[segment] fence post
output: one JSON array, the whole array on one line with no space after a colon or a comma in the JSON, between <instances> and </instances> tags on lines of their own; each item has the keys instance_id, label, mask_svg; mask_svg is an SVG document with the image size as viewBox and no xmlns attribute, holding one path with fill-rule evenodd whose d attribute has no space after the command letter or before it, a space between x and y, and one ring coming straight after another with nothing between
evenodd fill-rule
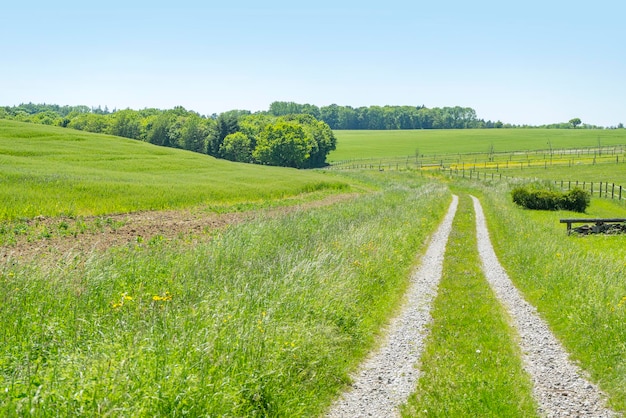
<instances>
[{"instance_id":1,"label":"fence post","mask_svg":"<svg viewBox=\"0 0 626 418\"><path fill-rule=\"evenodd\" d=\"M602 187L603 183L601 182L600 181L599 193L599 197L602 197Z\"/></svg>"},{"instance_id":2,"label":"fence post","mask_svg":"<svg viewBox=\"0 0 626 418\"><path fill-rule=\"evenodd\" d=\"M615 184L613 182L612 184L612 197L610 198L614 199Z\"/></svg>"}]
</instances>

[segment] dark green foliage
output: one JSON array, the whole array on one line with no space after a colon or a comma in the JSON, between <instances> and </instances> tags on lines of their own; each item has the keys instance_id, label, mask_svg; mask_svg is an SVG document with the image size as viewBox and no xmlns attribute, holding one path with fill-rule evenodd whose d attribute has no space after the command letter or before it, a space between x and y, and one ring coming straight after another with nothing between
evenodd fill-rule
<instances>
[{"instance_id":1,"label":"dark green foliage","mask_svg":"<svg viewBox=\"0 0 626 418\"><path fill-rule=\"evenodd\" d=\"M128 109L113 113L112 122L110 128L110 132L112 135L135 139L139 139L141 132L139 115L133 110Z\"/></svg>"},{"instance_id":2,"label":"dark green foliage","mask_svg":"<svg viewBox=\"0 0 626 418\"><path fill-rule=\"evenodd\" d=\"M562 203L563 209L577 212L584 213L586 209L590 203L590 196L588 192L583 190L579 188L574 188L569 192L564 195Z\"/></svg>"},{"instance_id":3,"label":"dark green foliage","mask_svg":"<svg viewBox=\"0 0 626 418\"><path fill-rule=\"evenodd\" d=\"M590 202L590 197L589 193L579 188L575 188L566 193L544 189L533 189L526 187L518 187L512 190L512 194L513 202L520 206L530 209L539 210L567 210L584 213Z\"/></svg>"},{"instance_id":4,"label":"dark green foliage","mask_svg":"<svg viewBox=\"0 0 626 418\"><path fill-rule=\"evenodd\" d=\"M239 115L234 112L226 112L219 115L216 121L216 130L209 136L208 142L207 153L212 156L219 157L220 149L226 137L239 131Z\"/></svg>"},{"instance_id":5,"label":"dark green foliage","mask_svg":"<svg viewBox=\"0 0 626 418\"><path fill-rule=\"evenodd\" d=\"M244 110L233 110L207 118L180 106L167 110L148 108L141 110L115 110L109 113L108 109L81 107L61 107L53 105L21 105L17 107L0 107L0 118L13 119L25 122L65 127L89 132L110 134L144 141L156 145L183 149L239 162L300 168L324 167L328 153L336 148L336 139L329 125L315 118L321 114L316 106L277 102L272 105L273 111L283 116L272 116L266 113L254 113ZM293 114L282 114L289 111Z\"/></svg>"},{"instance_id":6,"label":"dark green foliage","mask_svg":"<svg viewBox=\"0 0 626 418\"><path fill-rule=\"evenodd\" d=\"M358 129L381 130L404 129L451 129L474 128L490 128L503 127L502 122L496 122L479 120L474 109L460 106L429 109L423 106L375 106L354 108L350 106L342 106L333 104L319 108L309 104L299 104L292 102L273 102L270 106L268 113L275 116L283 116L293 114L301 114L310 115L327 123L331 129Z\"/></svg>"},{"instance_id":7,"label":"dark green foliage","mask_svg":"<svg viewBox=\"0 0 626 418\"><path fill-rule=\"evenodd\" d=\"M226 136L220 148L220 156L225 159L232 161L248 163L253 162L252 152L253 150L253 144L249 137L244 132L236 132Z\"/></svg>"},{"instance_id":8,"label":"dark green foliage","mask_svg":"<svg viewBox=\"0 0 626 418\"><path fill-rule=\"evenodd\" d=\"M254 158L261 164L299 168L304 168L307 160L310 157L311 145L307 140L306 134L302 126L296 123L292 122L281 121L274 124L267 125L263 131L259 135L257 141L257 146L253 153Z\"/></svg>"}]
</instances>

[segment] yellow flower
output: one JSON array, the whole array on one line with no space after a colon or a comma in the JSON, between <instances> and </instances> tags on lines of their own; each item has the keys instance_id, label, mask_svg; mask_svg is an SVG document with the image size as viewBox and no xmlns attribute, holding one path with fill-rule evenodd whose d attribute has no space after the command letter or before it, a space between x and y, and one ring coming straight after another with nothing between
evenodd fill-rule
<instances>
[{"instance_id":1,"label":"yellow flower","mask_svg":"<svg viewBox=\"0 0 626 418\"><path fill-rule=\"evenodd\" d=\"M153 301L168 301L172 300L172 295L168 292L164 292L166 293L162 296L158 295L155 295L152 297Z\"/></svg>"}]
</instances>

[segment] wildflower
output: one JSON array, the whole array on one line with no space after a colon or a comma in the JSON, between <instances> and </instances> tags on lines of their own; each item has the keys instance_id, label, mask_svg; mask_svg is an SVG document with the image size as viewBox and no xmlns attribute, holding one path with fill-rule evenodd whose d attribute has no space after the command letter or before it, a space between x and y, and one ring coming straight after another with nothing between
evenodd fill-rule
<instances>
[{"instance_id":1,"label":"wildflower","mask_svg":"<svg viewBox=\"0 0 626 418\"><path fill-rule=\"evenodd\" d=\"M172 295L168 292L164 292L166 293L162 296L158 295L154 295L152 298L153 301L159 302L163 301L163 302L172 300Z\"/></svg>"},{"instance_id":2,"label":"wildflower","mask_svg":"<svg viewBox=\"0 0 626 418\"><path fill-rule=\"evenodd\" d=\"M124 304L126 302L128 302L133 301L133 297L124 292L125 293L121 293L119 302L111 302L111 307L112 305L113 309L117 309L121 308Z\"/></svg>"}]
</instances>

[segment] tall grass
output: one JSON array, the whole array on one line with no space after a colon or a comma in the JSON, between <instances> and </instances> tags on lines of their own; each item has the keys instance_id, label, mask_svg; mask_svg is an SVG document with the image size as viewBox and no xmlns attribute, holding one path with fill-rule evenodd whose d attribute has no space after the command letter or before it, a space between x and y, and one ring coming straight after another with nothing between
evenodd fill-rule
<instances>
[{"instance_id":1,"label":"tall grass","mask_svg":"<svg viewBox=\"0 0 626 418\"><path fill-rule=\"evenodd\" d=\"M522 369L521 356L513 330L509 326L506 313L496 299L482 272L476 244L475 227L475 217L468 195L463 195L461 199L445 255L442 280L439 287L439 294L434 303L432 328L421 362L422 373L416 391L409 400L403 411L403 416L453 417L470 416L528 417L535 416L537 407L532 397L532 385L528 376Z\"/></svg>"},{"instance_id":2,"label":"tall grass","mask_svg":"<svg viewBox=\"0 0 626 418\"><path fill-rule=\"evenodd\" d=\"M348 381L348 375L373 344L379 328L401 299L415 257L447 208L449 197L446 187L410 181L403 186L388 183L384 191L338 205L232 227L209 241L192 247L157 239L86 258L67 258L54 265L7 263L0 267L0 363L0 415L7 416L312 416L320 414ZM378 182L384 183L385 174L378 174Z\"/></svg>"},{"instance_id":3,"label":"tall grass","mask_svg":"<svg viewBox=\"0 0 626 418\"><path fill-rule=\"evenodd\" d=\"M618 410L626 410L626 283L623 278L626 271L626 235L613 235L567 236L564 225L559 223L559 218L573 217L574 213L561 211L555 212L525 210L515 206L511 201L507 188L501 185L497 187L483 187L483 202L489 221L490 233L499 258L513 281L544 318L572 356L608 394L611 406ZM593 198L587 213L588 217L626 217L626 211L621 205Z\"/></svg>"}]
</instances>

